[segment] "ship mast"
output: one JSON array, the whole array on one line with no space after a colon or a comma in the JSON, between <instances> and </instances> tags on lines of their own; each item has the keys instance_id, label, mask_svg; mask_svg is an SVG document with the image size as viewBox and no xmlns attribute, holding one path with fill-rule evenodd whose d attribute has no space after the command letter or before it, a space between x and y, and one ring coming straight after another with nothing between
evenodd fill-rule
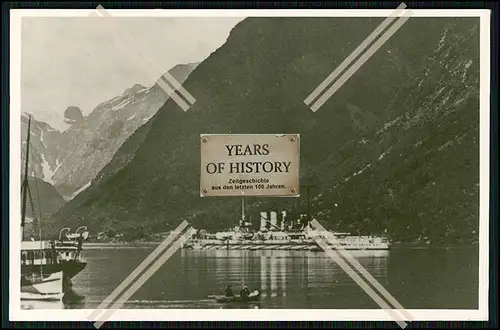
<instances>
[{"instance_id":1,"label":"ship mast","mask_svg":"<svg viewBox=\"0 0 500 330\"><path fill-rule=\"evenodd\" d=\"M29 198L33 216L36 220L37 216L36 211L33 199L29 185L28 176L29 153L30 149L30 143L31 115L29 115L28 122L28 130L26 142L26 146L25 169L24 176L21 188L22 194L22 203L21 226L22 226L21 241L24 241L24 237L26 214L26 207L28 196ZM40 214L38 221L38 229L40 240L40 249L39 254L41 262L40 265L40 275L43 276L43 244L42 240L41 217L42 219L41 207L39 208ZM35 184L38 202L40 199L37 181L36 177L36 173L34 173Z\"/></svg>"},{"instance_id":2,"label":"ship mast","mask_svg":"<svg viewBox=\"0 0 500 330\"><path fill-rule=\"evenodd\" d=\"M308 224L312 221L311 214L311 206L310 193L310 189L316 186L314 185L301 185L301 186L306 188L307 200L307 224Z\"/></svg>"},{"instance_id":3,"label":"ship mast","mask_svg":"<svg viewBox=\"0 0 500 330\"><path fill-rule=\"evenodd\" d=\"M244 196L242 196L241 201L241 221L240 230L244 229L242 228L245 224L245 205ZM245 259L243 254L242 257L242 265L241 263L242 271L242 285L244 288L245 282L245 271L244 267Z\"/></svg>"},{"instance_id":4,"label":"ship mast","mask_svg":"<svg viewBox=\"0 0 500 330\"><path fill-rule=\"evenodd\" d=\"M241 203L241 222L242 226L244 226L245 220L245 203L244 196L242 196Z\"/></svg>"},{"instance_id":5,"label":"ship mast","mask_svg":"<svg viewBox=\"0 0 500 330\"><path fill-rule=\"evenodd\" d=\"M21 188L22 194L22 205L21 224L22 230L21 237L21 241L25 240L24 239L25 222L26 212L27 196L29 188L28 181L28 172L29 156L30 136L31 114L28 120L28 130L26 144L25 170L24 177Z\"/></svg>"}]
</instances>

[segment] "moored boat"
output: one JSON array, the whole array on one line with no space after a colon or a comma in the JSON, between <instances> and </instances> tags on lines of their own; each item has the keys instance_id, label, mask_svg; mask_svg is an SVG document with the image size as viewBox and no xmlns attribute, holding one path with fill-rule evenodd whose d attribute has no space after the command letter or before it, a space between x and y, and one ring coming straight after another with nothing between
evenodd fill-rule
<instances>
[{"instance_id":1,"label":"moored boat","mask_svg":"<svg viewBox=\"0 0 500 330\"><path fill-rule=\"evenodd\" d=\"M81 254L83 242L89 236L86 227L80 227L74 234L67 234L64 240L61 234L69 229L68 227L62 230L57 241L42 241L42 213L38 208L39 216L37 213L28 181L31 115L28 122L28 130L26 144L26 160L21 190L22 196L21 223L22 230L21 235L21 249L20 253L21 263L21 298L31 300L54 300L62 299L65 291L71 287L71 278L85 268L86 264ZM38 229L39 241L35 240L33 232L30 240L25 240L25 233L26 211L29 196L33 216ZM35 192L39 194L37 186ZM35 172L35 185L37 184ZM36 199L40 202L40 196Z\"/></svg>"},{"instance_id":2,"label":"moored boat","mask_svg":"<svg viewBox=\"0 0 500 330\"><path fill-rule=\"evenodd\" d=\"M58 240L45 241L35 243L28 241L21 242L26 247L30 245L41 248L43 254L47 259L43 266L44 272L49 273L63 271L65 277L69 280L86 268L87 263L83 256L83 242L87 239L89 234L85 226L81 226L73 233L68 234L71 228L65 228L60 232ZM22 272L31 271L36 273L41 264L26 263L22 262ZM25 252L22 256L23 260L29 260L30 258Z\"/></svg>"},{"instance_id":3,"label":"moored boat","mask_svg":"<svg viewBox=\"0 0 500 330\"><path fill-rule=\"evenodd\" d=\"M74 242L68 242L40 240L38 241L21 241L21 275L34 274L52 274L60 272L63 274L63 283L65 293L71 286L71 279L85 268L87 263L83 257L82 252L81 244Z\"/></svg>"}]
</instances>

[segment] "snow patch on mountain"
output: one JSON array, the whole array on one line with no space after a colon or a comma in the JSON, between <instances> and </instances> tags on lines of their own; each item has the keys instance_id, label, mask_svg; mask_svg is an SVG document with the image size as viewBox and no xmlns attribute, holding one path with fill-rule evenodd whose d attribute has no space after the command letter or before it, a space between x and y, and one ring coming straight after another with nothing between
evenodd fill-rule
<instances>
[{"instance_id":1,"label":"snow patch on mountain","mask_svg":"<svg viewBox=\"0 0 500 330\"><path fill-rule=\"evenodd\" d=\"M39 127L40 133L40 141L44 148L46 148L46 146L44 142L44 131L40 128Z\"/></svg>"},{"instance_id":2,"label":"snow patch on mountain","mask_svg":"<svg viewBox=\"0 0 500 330\"><path fill-rule=\"evenodd\" d=\"M50 165L46 159L43 153L41 153L42 162L41 167L42 167L43 179L44 181L49 182L54 174L55 173L51 170Z\"/></svg>"}]
</instances>

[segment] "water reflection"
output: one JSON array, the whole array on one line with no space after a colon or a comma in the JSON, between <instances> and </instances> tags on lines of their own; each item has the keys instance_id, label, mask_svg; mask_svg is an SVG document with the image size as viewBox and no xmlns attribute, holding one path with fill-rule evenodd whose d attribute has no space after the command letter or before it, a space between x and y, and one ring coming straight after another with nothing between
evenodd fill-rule
<instances>
[{"instance_id":1,"label":"water reflection","mask_svg":"<svg viewBox=\"0 0 500 330\"><path fill-rule=\"evenodd\" d=\"M220 250L204 251L182 250L172 256L130 299L122 308L147 309L188 308L275 308L300 309L309 308L348 309L378 308L377 304L329 257L321 252L293 251L234 251ZM477 309L478 286L477 265L477 249L447 250L396 249L389 251L348 251L353 257L407 308L418 309ZM95 309L154 249L123 249L89 250L86 255L88 262L88 267L73 279L73 288L84 298L65 301L65 308L84 309ZM260 289L262 294L260 305L222 305L209 296L223 294L221 284L232 284L234 291L238 292L244 283L251 289ZM22 308L61 309L60 304L28 302ZM439 272L428 271L439 268Z\"/></svg>"},{"instance_id":2,"label":"water reflection","mask_svg":"<svg viewBox=\"0 0 500 330\"><path fill-rule=\"evenodd\" d=\"M176 254L134 294L122 308L316 308L321 305L330 308L345 308L342 301L330 297L356 297L352 294L353 288L357 286L352 280L332 259L321 252L297 251L259 251L213 250L205 251L182 250ZM112 250L99 251L94 249L95 256L90 255L89 267L74 279L74 291L65 297L64 304L30 303L23 308L36 309L72 309L95 308L103 301L150 252L146 250L126 250L113 252L120 262L110 263L105 256ZM387 271L389 256L389 251L348 251L353 257L384 286L388 283ZM258 289L261 293L260 303L244 304L219 304L210 296L223 294L223 286L231 284L236 294L244 285L248 285L251 291Z\"/></svg>"},{"instance_id":3,"label":"water reflection","mask_svg":"<svg viewBox=\"0 0 500 330\"><path fill-rule=\"evenodd\" d=\"M189 260L189 258L210 260L214 264L211 268L215 273L217 283L231 284L237 293L244 284L249 286L250 290L259 289L261 293L261 303L270 308L291 304L299 304L304 308L310 307L310 300L312 296L321 296L329 293L342 292L344 286L351 287L352 281L336 263L322 252L285 251L249 251L227 250L216 250L212 251L183 251L183 259ZM389 256L389 251L348 251L354 258L383 285L387 283L387 260ZM292 296L294 301L290 302L285 297Z\"/></svg>"},{"instance_id":4,"label":"water reflection","mask_svg":"<svg viewBox=\"0 0 500 330\"><path fill-rule=\"evenodd\" d=\"M34 301L21 301L21 309L24 310L30 310L34 309L39 310L46 310L63 309L65 304L61 301L38 301L32 300Z\"/></svg>"},{"instance_id":5,"label":"water reflection","mask_svg":"<svg viewBox=\"0 0 500 330\"><path fill-rule=\"evenodd\" d=\"M67 309L81 309L85 308L85 296L75 290L76 291L70 291L66 293L63 300L64 308Z\"/></svg>"}]
</instances>

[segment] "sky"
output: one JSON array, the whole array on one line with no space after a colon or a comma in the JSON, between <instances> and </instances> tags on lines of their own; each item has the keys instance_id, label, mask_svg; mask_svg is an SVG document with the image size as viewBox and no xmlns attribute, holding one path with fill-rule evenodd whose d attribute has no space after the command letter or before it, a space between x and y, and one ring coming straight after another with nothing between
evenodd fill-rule
<instances>
[{"instance_id":1,"label":"sky","mask_svg":"<svg viewBox=\"0 0 500 330\"><path fill-rule=\"evenodd\" d=\"M36 119L44 121L61 130L67 126L63 124L64 110L69 106L78 106L86 116L100 103L122 94L126 89L138 84L149 86L166 71L178 64L201 62L225 42L231 30L243 17L185 17L132 18L72 17L26 17L22 19L21 42L21 103L22 111L32 113Z\"/></svg>"}]
</instances>

